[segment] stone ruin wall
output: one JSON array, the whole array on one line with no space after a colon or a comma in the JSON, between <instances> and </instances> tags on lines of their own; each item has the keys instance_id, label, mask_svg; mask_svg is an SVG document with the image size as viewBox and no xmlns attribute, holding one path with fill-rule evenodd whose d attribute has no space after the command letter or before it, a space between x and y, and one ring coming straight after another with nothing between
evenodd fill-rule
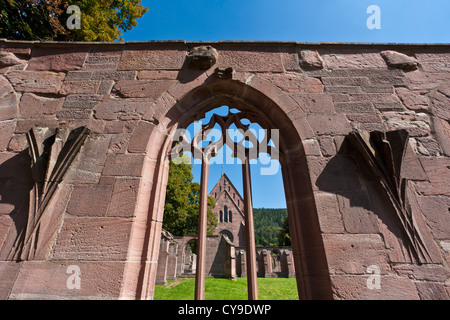
<instances>
[{"instance_id":1,"label":"stone ruin wall","mask_svg":"<svg viewBox=\"0 0 450 320\"><path fill-rule=\"evenodd\" d=\"M186 114L192 122L195 113L189 106L217 93L249 100L257 95L262 113L275 120L282 116L286 123L279 130L294 130L302 139L289 145L306 159L307 171L303 185L311 187L313 205L308 205L317 217L320 246L311 250L323 250L328 277L323 285L333 299L449 299L450 291L450 173L450 47L445 45L333 44L219 42L213 43L161 42L97 44L0 41L0 299L54 298L75 299L129 299L152 298L156 274L161 228L165 169L161 152L171 128ZM355 130L387 132L404 128L409 133L400 175L408 182L408 198L389 198L381 190L364 157L346 137ZM217 49L217 63L193 69L185 58L192 48L208 45ZM415 228L400 227L391 203L396 203L399 214L412 212ZM44 149L51 156L43 172L29 155L33 149L38 161ZM73 272L70 266L78 267L80 288L68 285ZM367 288L371 276L379 276L380 288ZM295 268L298 279L310 279L311 275ZM43 188L37 177L51 177ZM279 106L277 113L268 114L272 104ZM355 139L370 154L363 139ZM290 163L289 170L295 176L295 163ZM310 255L309 246L302 247L296 246Z\"/></svg>"}]
</instances>

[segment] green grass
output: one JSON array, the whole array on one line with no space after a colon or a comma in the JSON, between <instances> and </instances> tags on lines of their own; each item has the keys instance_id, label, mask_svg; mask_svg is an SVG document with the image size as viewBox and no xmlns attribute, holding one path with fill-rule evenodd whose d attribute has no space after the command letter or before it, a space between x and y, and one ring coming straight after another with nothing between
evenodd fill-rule
<instances>
[{"instance_id":1,"label":"green grass","mask_svg":"<svg viewBox=\"0 0 450 320\"><path fill-rule=\"evenodd\" d=\"M247 300L247 278L238 278L236 282L228 279L205 278L205 300ZM297 287L295 278L258 278L258 282L259 300L297 300L298 296ZM194 300L195 279L180 279L176 281L169 281L167 286L163 286L159 285L155 286L154 300ZM171 288L167 288L174 284L174 282L178 282Z\"/></svg>"}]
</instances>

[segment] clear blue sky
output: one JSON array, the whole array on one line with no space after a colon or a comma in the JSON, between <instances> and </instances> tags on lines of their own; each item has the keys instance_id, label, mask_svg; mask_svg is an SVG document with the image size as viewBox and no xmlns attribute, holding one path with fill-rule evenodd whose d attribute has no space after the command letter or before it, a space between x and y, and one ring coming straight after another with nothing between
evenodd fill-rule
<instances>
[{"instance_id":1,"label":"clear blue sky","mask_svg":"<svg viewBox=\"0 0 450 320\"><path fill-rule=\"evenodd\" d=\"M450 43L450 0L444 0L293 0L147 0L143 0L142 4L150 9L134 29L125 33L123 37L125 41L158 40L214 41L223 40L265 40L311 42L390 42L413 43ZM377 5L381 11L381 29L369 30L365 23L370 16L366 9L371 5Z\"/></svg>"},{"instance_id":2,"label":"clear blue sky","mask_svg":"<svg viewBox=\"0 0 450 320\"><path fill-rule=\"evenodd\" d=\"M310 0L185 0L143 0L142 4L150 10L138 22L138 26L123 35L124 41L168 40L203 41L240 40L293 41L302 42L379 42L402 43L450 43L450 0ZM286 206L282 181L281 171L272 176L261 176L259 172L262 164L251 165L254 207L281 208ZM223 170L235 184L242 194L242 173L241 164L230 165L224 164ZM376 5L380 8L381 28L372 30L367 27L367 21L371 14L366 12L370 5ZM219 179L222 169L222 165L212 165L210 171L209 191ZM193 173L197 182L200 178L200 165L194 165Z\"/></svg>"}]
</instances>

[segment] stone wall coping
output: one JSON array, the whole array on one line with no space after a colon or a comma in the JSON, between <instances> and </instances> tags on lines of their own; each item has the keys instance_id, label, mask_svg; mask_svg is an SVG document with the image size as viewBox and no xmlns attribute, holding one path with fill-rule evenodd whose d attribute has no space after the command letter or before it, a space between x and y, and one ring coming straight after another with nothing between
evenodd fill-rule
<instances>
[{"instance_id":1,"label":"stone wall coping","mask_svg":"<svg viewBox=\"0 0 450 320\"><path fill-rule=\"evenodd\" d=\"M198 46L211 45L221 45L252 46L301 47L366 47L383 47L384 49L387 47L412 47L416 48L420 47L433 48L439 47L450 48L450 43L383 43L361 42L307 42L285 41L264 41L258 40L254 41L244 40L231 40L209 41L196 41L174 40L151 40L143 41L99 42L43 41L8 40L4 38L0 38L0 45L20 45L42 47L87 46L113 46L118 47L127 46L131 46L176 45Z\"/></svg>"}]
</instances>

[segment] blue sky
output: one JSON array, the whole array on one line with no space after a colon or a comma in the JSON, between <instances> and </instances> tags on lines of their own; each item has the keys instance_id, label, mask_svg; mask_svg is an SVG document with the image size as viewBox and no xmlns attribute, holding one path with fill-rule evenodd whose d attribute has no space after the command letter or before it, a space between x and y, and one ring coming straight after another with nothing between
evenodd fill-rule
<instances>
[{"instance_id":1,"label":"blue sky","mask_svg":"<svg viewBox=\"0 0 450 320\"><path fill-rule=\"evenodd\" d=\"M330 0L225 0L142 0L142 4L150 9L134 29L125 33L123 37L125 41L162 40L210 41L229 40L264 40L308 42L380 42L415 43L450 43L450 0ZM368 29L366 23L371 14L366 13L369 5L378 5L381 13L381 29Z\"/></svg>"},{"instance_id":2,"label":"blue sky","mask_svg":"<svg viewBox=\"0 0 450 320\"><path fill-rule=\"evenodd\" d=\"M145 16L138 20L138 26L122 35L125 41L168 40L203 41L238 40L316 42L378 42L401 43L450 43L450 0L308 0L225 0L143 0L142 4L150 9ZM259 163L251 165L254 207L281 208L286 207L281 172L271 176L263 176L259 174L261 167L268 166ZM222 172L228 175L242 194L242 173L241 165L211 165L209 184L209 191L219 179ZM380 9L380 17L381 29L369 29L366 24L371 14L366 12L370 5L377 5ZM200 165L194 165L193 171L196 182L200 180Z\"/></svg>"}]
</instances>

